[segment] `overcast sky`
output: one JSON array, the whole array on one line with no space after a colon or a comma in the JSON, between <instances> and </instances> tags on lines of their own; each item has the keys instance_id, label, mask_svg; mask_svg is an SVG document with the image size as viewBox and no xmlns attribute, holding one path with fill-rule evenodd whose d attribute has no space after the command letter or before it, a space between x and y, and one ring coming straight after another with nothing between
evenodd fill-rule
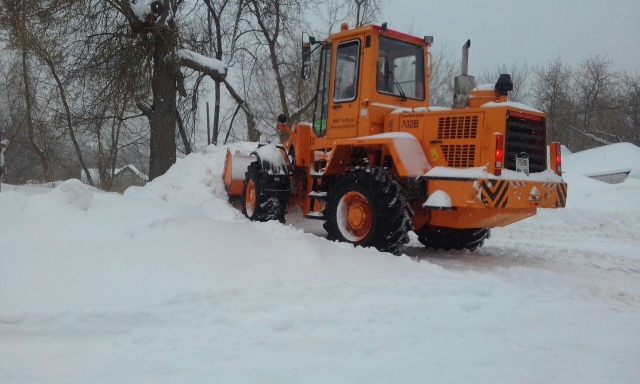
<instances>
[{"instance_id":1,"label":"overcast sky","mask_svg":"<svg viewBox=\"0 0 640 384\"><path fill-rule=\"evenodd\" d=\"M489 69L499 63L526 62L533 65L543 65L558 57L568 64L576 64L594 54L603 55L612 61L615 69L624 70L631 74L640 73L640 0L540 0L524 1L490 0L486 1L470 0L384 0L384 8L378 24L387 21L390 29L406 32L409 28L416 35L434 35L434 47L445 44L456 57L461 57L461 48L467 38L471 39L469 71L471 75L479 76L482 69Z\"/></svg>"}]
</instances>

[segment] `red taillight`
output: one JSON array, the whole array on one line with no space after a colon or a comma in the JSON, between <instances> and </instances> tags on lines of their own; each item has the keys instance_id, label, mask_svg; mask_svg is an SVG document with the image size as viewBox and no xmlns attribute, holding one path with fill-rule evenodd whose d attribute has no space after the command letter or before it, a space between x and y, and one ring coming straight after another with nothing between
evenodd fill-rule
<instances>
[{"instance_id":1,"label":"red taillight","mask_svg":"<svg viewBox=\"0 0 640 384\"><path fill-rule=\"evenodd\" d=\"M501 175L501 171L503 167L504 155L504 136L501 134L496 134L495 162L494 175L499 176Z\"/></svg>"},{"instance_id":2,"label":"red taillight","mask_svg":"<svg viewBox=\"0 0 640 384\"><path fill-rule=\"evenodd\" d=\"M554 143L555 147L556 155L556 173L559 175L563 174L562 173L562 160L561 147L560 143L555 142L557 143Z\"/></svg>"}]
</instances>

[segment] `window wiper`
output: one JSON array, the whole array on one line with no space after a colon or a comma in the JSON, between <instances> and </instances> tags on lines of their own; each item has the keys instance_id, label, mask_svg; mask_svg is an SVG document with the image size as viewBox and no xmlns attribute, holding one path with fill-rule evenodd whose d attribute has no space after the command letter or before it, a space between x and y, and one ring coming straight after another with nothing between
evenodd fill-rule
<instances>
[{"instance_id":1,"label":"window wiper","mask_svg":"<svg viewBox=\"0 0 640 384\"><path fill-rule=\"evenodd\" d=\"M388 69L387 73L392 76L394 83L398 89L398 90L400 94L402 102L403 101L407 101L407 98L399 83L390 69L389 71Z\"/></svg>"}]
</instances>

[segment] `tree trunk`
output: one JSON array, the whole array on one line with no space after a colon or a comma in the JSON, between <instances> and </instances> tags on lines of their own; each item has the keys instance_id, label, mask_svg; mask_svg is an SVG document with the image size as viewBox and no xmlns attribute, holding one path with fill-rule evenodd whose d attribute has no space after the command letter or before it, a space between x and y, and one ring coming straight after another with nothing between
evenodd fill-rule
<instances>
[{"instance_id":1,"label":"tree trunk","mask_svg":"<svg viewBox=\"0 0 640 384\"><path fill-rule=\"evenodd\" d=\"M192 151L188 136L187 137L186 129L185 129L183 121L179 112L177 112L177 117L176 115L179 133L182 139L186 155L188 155L193 152Z\"/></svg>"},{"instance_id":2,"label":"tree trunk","mask_svg":"<svg viewBox=\"0 0 640 384\"><path fill-rule=\"evenodd\" d=\"M246 115L248 132L248 141L253 142L257 142L259 141L261 136L261 132L257 129L257 125L254 119L250 115Z\"/></svg>"},{"instance_id":3,"label":"tree trunk","mask_svg":"<svg viewBox=\"0 0 640 384\"><path fill-rule=\"evenodd\" d=\"M89 185L95 186L86 164L84 161L80 147L74 132L70 108L66 96L66 92L62 82L58 75L53 61L47 57L43 57L43 59L48 66L54 79L55 80L64 109L65 113L65 118L71 141L81 167L86 174Z\"/></svg>"},{"instance_id":4,"label":"tree trunk","mask_svg":"<svg viewBox=\"0 0 640 384\"><path fill-rule=\"evenodd\" d=\"M50 168L48 156L46 154L37 144L35 140L33 119L32 118L32 107L33 105L30 90L30 81L28 71L27 58L27 54L26 50L23 50L22 55L22 69L23 81L25 89L24 90L26 110L25 112L26 122L29 140L32 149L38 157L41 163L44 179L47 182L51 182L52 178L50 174Z\"/></svg>"},{"instance_id":5,"label":"tree trunk","mask_svg":"<svg viewBox=\"0 0 640 384\"><path fill-rule=\"evenodd\" d=\"M175 43L175 30L171 28L162 28L159 34L155 38L155 46L153 56L154 61L152 81L153 109L149 117L150 123L150 155L149 178L151 180L166 173L176 160L176 146L175 137L177 110L176 103L176 78L177 64L171 60L171 51Z\"/></svg>"},{"instance_id":6,"label":"tree trunk","mask_svg":"<svg viewBox=\"0 0 640 384\"><path fill-rule=\"evenodd\" d=\"M220 81L215 81L215 97L214 114L212 143L217 146L218 142L219 129L220 111L220 98L221 94L220 85Z\"/></svg>"}]
</instances>

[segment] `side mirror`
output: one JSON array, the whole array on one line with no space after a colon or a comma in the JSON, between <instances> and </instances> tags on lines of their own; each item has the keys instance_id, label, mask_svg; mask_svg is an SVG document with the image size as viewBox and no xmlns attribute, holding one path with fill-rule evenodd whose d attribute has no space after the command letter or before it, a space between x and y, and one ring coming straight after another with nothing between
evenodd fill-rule
<instances>
[{"instance_id":1,"label":"side mirror","mask_svg":"<svg viewBox=\"0 0 640 384\"><path fill-rule=\"evenodd\" d=\"M316 40L311 37L304 31L302 34L302 59L301 76L304 80L308 80L311 76L311 69L310 65L311 57L311 39Z\"/></svg>"}]
</instances>

